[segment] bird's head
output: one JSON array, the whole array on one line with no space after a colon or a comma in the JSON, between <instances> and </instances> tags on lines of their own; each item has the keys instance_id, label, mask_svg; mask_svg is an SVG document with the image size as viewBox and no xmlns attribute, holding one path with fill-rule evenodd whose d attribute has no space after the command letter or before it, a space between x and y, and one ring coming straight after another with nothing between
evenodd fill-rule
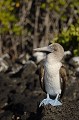
<instances>
[{"instance_id":1,"label":"bird's head","mask_svg":"<svg viewBox=\"0 0 79 120\"><path fill-rule=\"evenodd\" d=\"M53 43L55 44L51 44L48 46L34 49L35 52L42 52L46 53L46 56L52 56L52 55L57 59L58 59L59 62L63 57L64 55L64 50L62 46L58 43Z\"/></svg>"}]
</instances>

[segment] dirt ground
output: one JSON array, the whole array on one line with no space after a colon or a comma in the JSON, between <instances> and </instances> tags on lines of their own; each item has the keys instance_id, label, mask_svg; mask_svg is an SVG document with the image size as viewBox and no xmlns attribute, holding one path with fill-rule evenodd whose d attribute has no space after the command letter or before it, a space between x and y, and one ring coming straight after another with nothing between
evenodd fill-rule
<instances>
[{"instance_id":1,"label":"dirt ground","mask_svg":"<svg viewBox=\"0 0 79 120\"><path fill-rule=\"evenodd\" d=\"M40 107L40 109L38 106L41 100L45 98L46 96L46 95L42 90L40 87L39 82L38 71L37 73L36 68L35 68L28 70L29 69L25 69L21 71L16 75L11 76L6 73L0 73L0 120L79 120L79 78L71 76L66 83L66 88L65 93L62 99L61 98L62 106L54 107L50 105ZM31 72L34 71L36 72Z\"/></svg>"}]
</instances>

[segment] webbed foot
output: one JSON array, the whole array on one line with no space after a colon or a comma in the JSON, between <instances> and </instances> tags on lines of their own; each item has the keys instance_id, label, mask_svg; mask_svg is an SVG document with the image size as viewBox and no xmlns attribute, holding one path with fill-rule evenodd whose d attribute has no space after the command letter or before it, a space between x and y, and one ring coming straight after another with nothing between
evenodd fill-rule
<instances>
[{"instance_id":1,"label":"webbed foot","mask_svg":"<svg viewBox=\"0 0 79 120\"><path fill-rule=\"evenodd\" d=\"M45 105L51 104L52 106L54 104L54 100L50 99L49 94L47 94L47 98L45 99L40 103L39 107L44 104Z\"/></svg>"},{"instance_id":2,"label":"webbed foot","mask_svg":"<svg viewBox=\"0 0 79 120\"><path fill-rule=\"evenodd\" d=\"M56 98L55 98L53 106L61 106L62 104L58 99L59 94L57 94Z\"/></svg>"},{"instance_id":3,"label":"webbed foot","mask_svg":"<svg viewBox=\"0 0 79 120\"><path fill-rule=\"evenodd\" d=\"M54 100L53 106L61 106L62 104L60 101L56 100Z\"/></svg>"},{"instance_id":4,"label":"webbed foot","mask_svg":"<svg viewBox=\"0 0 79 120\"><path fill-rule=\"evenodd\" d=\"M58 98L59 94L58 93L55 99L55 100L50 99L49 94L47 94L47 98L45 99L40 103L39 107L42 105L46 105L51 104L53 106L61 106L62 104L59 100L58 102Z\"/></svg>"}]
</instances>

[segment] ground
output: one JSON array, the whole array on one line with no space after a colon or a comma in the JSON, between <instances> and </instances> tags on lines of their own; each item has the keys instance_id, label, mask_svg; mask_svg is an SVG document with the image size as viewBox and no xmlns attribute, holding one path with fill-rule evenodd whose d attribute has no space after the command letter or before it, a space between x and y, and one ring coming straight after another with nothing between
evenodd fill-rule
<instances>
[{"instance_id":1,"label":"ground","mask_svg":"<svg viewBox=\"0 0 79 120\"><path fill-rule=\"evenodd\" d=\"M54 107L50 105L40 107L40 109L38 106L40 101L44 99L46 96L46 95L42 90L40 87L39 80L38 72L36 67L32 69L29 70L28 67L27 68L21 71L16 75L11 76L6 73L0 73L0 120L37 120L73 120L78 120L79 118L79 79L78 77L70 76L69 77L66 83L66 87L64 95L62 99L61 98L62 106Z\"/></svg>"}]
</instances>

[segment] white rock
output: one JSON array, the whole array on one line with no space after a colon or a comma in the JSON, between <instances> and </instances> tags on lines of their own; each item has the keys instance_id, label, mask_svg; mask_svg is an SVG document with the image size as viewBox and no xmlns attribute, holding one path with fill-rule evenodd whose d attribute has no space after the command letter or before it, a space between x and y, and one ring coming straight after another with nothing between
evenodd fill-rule
<instances>
[{"instance_id":1,"label":"white rock","mask_svg":"<svg viewBox=\"0 0 79 120\"><path fill-rule=\"evenodd\" d=\"M74 66L77 67L79 66L79 56L75 57L74 57L70 59L69 63Z\"/></svg>"},{"instance_id":2,"label":"white rock","mask_svg":"<svg viewBox=\"0 0 79 120\"><path fill-rule=\"evenodd\" d=\"M0 72L4 71L4 73L7 69L8 71L8 63L7 65L5 61L0 61Z\"/></svg>"},{"instance_id":3,"label":"white rock","mask_svg":"<svg viewBox=\"0 0 79 120\"><path fill-rule=\"evenodd\" d=\"M37 63L38 63L46 57L46 53L40 52L36 52L32 55L37 59Z\"/></svg>"},{"instance_id":4,"label":"white rock","mask_svg":"<svg viewBox=\"0 0 79 120\"><path fill-rule=\"evenodd\" d=\"M64 53L65 57L67 55L72 55L71 51L67 50L69 51L65 51Z\"/></svg>"},{"instance_id":5,"label":"white rock","mask_svg":"<svg viewBox=\"0 0 79 120\"><path fill-rule=\"evenodd\" d=\"M76 71L79 72L79 67L78 68L77 66Z\"/></svg>"},{"instance_id":6,"label":"white rock","mask_svg":"<svg viewBox=\"0 0 79 120\"><path fill-rule=\"evenodd\" d=\"M74 57L71 59L79 65L79 57Z\"/></svg>"}]
</instances>

